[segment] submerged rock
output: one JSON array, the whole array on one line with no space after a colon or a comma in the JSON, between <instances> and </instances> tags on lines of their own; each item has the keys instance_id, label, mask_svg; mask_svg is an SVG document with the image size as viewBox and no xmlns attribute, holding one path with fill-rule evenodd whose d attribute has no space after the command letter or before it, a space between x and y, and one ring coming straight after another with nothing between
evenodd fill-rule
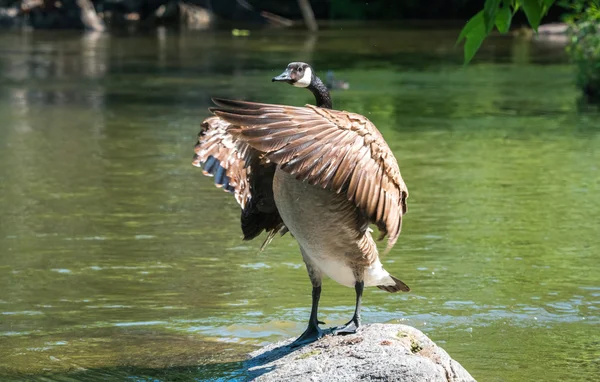
<instances>
[{"instance_id":1,"label":"submerged rock","mask_svg":"<svg viewBox=\"0 0 600 382\"><path fill-rule=\"evenodd\" d=\"M356 334L341 336L327 335L318 341L297 349L289 349L291 339L268 345L250 354L250 358L245 365L251 380L264 382L275 381L329 381L333 382L352 381L395 381L412 382L423 381L458 382L475 381L473 377L456 361L419 330L409 326L396 324L374 324L361 327Z\"/></svg>"}]
</instances>

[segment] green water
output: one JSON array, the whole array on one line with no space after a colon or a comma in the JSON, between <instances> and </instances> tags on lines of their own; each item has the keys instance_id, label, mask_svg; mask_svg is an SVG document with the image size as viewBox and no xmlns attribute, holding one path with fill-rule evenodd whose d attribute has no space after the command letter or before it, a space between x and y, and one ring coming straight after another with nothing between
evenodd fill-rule
<instances>
[{"instance_id":1,"label":"green water","mask_svg":"<svg viewBox=\"0 0 600 382\"><path fill-rule=\"evenodd\" d=\"M373 288L365 291L364 322L405 322L426 332L481 381L594 380L600 379L600 115L580 103L561 45L507 38L489 40L474 63L464 69L460 50L453 49L457 31L394 31L369 28L325 31L313 38L291 31L254 32L250 38L234 38L228 33L155 32L134 36L102 36L65 33L3 33L0 37L0 376L2 380L122 380L126 378L169 380L244 380L239 361L255 346L301 334L310 308L310 286L296 243L289 235L275 240L263 254L258 252L261 241L240 241L239 209L232 197L215 188L191 163L195 138L213 95L301 105L313 101L309 92L269 81L292 60L310 61L322 76L329 69L350 83L350 90L333 92L334 107L364 114L378 126L396 155L410 192L409 208L397 246L382 260L388 270L412 286L411 293L391 295ZM330 326L345 322L353 312L354 291L325 280L320 315Z\"/></svg>"}]
</instances>

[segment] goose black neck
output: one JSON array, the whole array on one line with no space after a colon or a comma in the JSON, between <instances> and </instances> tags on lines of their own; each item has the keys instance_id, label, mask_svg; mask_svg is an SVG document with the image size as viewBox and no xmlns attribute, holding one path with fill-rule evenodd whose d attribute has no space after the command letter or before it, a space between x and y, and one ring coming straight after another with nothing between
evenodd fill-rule
<instances>
[{"instance_id":1,"label":"goose black neck","mask_svg":"<svg viewBox=\"0 0 600 382\"><path fill-rule=\"evenodd\" d=\"M315 97L317 107L320 107L330 109L332 108L332 102L329 91L323 82L319 78L315 76L313 80L307 88L312 92Z\"/></svg>"}]
</instances>

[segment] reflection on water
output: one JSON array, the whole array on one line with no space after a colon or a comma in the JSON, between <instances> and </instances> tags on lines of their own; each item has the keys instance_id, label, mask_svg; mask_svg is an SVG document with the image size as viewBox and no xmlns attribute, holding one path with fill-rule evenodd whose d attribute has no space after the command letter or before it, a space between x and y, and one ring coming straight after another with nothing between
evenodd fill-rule
<instances>
[{"instance_id":1,"label":"reflection on water","mask_svg":"<svg viewBox=\"0 0 600 382\"><path fill-rule=\"evenodd\" d=\"M225 32L177 33L166 30L134 37L51 33L3 34L0 41L0 375L29 379L40 377L85 379L139 377L170 379L193 377L203 380L222 377L243 379L238 364L250 347L302 333L309 312L310 286L295 242L288 236L274 241L264 253L257 252L261 242L241 242L236 203L190 165L195 135L213 95L294 104L312 103L311 94L268 81L291 60L310 60L321 74L330 69L351 83L350 90L333 93L335 107L365 114L380 128L398 158L411 195L400 242L383 262L413 288L410 294L392 295L375 290L365 292L365 322L406 322L426 331L480 380L528 380L549 372L561 379L585 381L598 374L600 306L600 270L594 264L598 246L600 117L592 113L578 114L572 73L560 46L505 38L490 40L473 66L461 66L461 51L453 49L456 31L394 31L372 28L365 30L330 30L309 38L296 31L256 32L249 38L233 38ZM344 322L353 311L353 291L326 280L322 300L322 317L330 326Z\"/></svg>"}]
</instances>

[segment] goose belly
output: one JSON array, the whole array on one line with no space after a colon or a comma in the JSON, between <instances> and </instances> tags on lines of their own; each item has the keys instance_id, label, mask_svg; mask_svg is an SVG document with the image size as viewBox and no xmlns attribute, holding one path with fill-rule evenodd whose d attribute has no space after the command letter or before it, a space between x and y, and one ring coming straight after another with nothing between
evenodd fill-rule
<instances>
[{"instance_id":1,"label":"goose belly","mask_svg":"<svg viewBox=\"0 0 600 382\"><path fill-rule=\"evenodd\" d=\"M322 256L318 253L313 253L306 251L307 256L309 256L312 262L326 275L338 283L348 287L354 287L356 280L353 268L343 261L338 259ZM391 278L389 273L384 268L378 258L374 263L368 266L364 267L361 271L363 275L364 286L395 285L395 281Z\"/></svg>"},{"instance_id":2,"label":"goose belly","mask_svg":"<svg viewBox=\"0 0 600 382\"><path fill-rule=\"evenodd\" d=\"M312 253L307 251L306 253L314 264L321 270L321 272L333 280L342 285L349 287L354 287L356 280L353 269L342 260L321 256L317 253Z\"/></svg>"},{"instance_id":3,"label":"goose belly","mask_svg":"<svg viewBox=\"0 0 600 382\"><path fill-rule=\"evenodd\" d=\"M350 287L354 287L356 281L355 272L365 272L365 283L374 277L367 276L369 270L378 260L370 264L366 261L356 237L360 237L359 226L355 209L345 197L324 189L296 180L294 176L288 174L278 168L275 173L273 187L275 201L281 217L288 229L304 250L305 254L314 265L330 278L342 285Z\"/></svg>"}]
</instances>

